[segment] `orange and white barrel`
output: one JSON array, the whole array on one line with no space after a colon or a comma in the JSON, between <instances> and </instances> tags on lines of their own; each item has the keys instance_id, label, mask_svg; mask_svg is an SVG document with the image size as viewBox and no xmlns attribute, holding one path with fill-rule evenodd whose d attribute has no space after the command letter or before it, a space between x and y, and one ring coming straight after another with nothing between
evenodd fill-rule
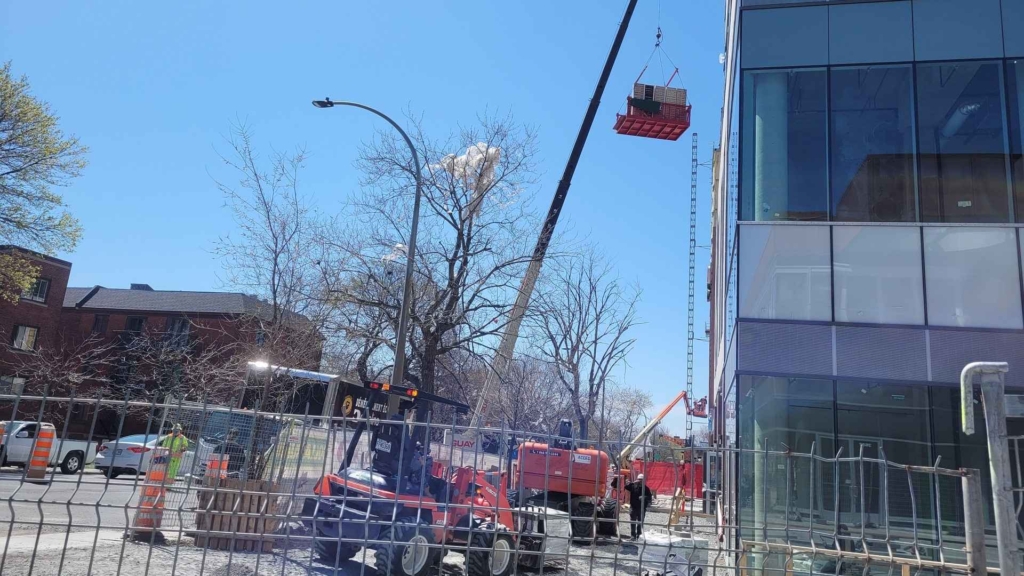
<instances>
[{"instance_id":1,"label":"orange and white barrel","mask_svg":"<svg viewBox=\"0 0 1024 576\"><path fill-rule=\"evenodd\" d=\"M142 532L150 532L158 530L161 526L166 489L175 480L166 478L167 470L170 459L170 452L168 448L158 447L153 450L135 517L132 526L133 533Z\"/></svg>"},{"instance_id":2,"label":"orange and white barrel","mask_svg":"<svg viewBox=\"0 0 1024 576\"><path fill-rule=\"evenodd\" d=\"M47 468L49 466L51 454L56 447L56 435L54 425L47 423L43 423L38 426L38 431L34 440L28 462L26 465L26 479L30 481L35 480L45 480Z\"/></svg>"},{"instance_id":3,"label":"orange and white barrel","mask_svg":"<svg viewBox=\"0 0 1024 576\"><path fill-rule=\"evenodd\" d=\"M228 455L213 454L209 456L206 467L204 477L207 479L215 479L226 478L227 474L229 459Z\"/></svg>"}]
</instances>

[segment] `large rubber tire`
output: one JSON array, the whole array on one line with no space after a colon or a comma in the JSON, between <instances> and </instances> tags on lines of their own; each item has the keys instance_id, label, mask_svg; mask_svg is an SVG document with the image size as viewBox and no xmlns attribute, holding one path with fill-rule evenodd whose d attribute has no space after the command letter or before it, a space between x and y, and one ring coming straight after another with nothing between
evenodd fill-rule
<instances>
[{"instance_id":1,"label":"large rubber tire","mask_svg":"<svg viewBox=\"0 0 1024 576\"><path fill-rule=\"evenodd\" d=\"M507 490L507 498L509 503L512 508L521 506L519 500L518 502L519 496L519 490Z\"/></svg>"},{"instance_id":2,"label":"large rubber tire","mask_svg":"<svg viewBox=\"0 0 1024 576\"><path fill-rule=\"evenodd\" d=\"M467 576L508 576L516 569L516 550L514 540L507 532L496 531L493 525L485 525L477 529L481 532L474 531L471 547L475 549L467 552Z\"/></svg>"},{"instance_id":3,"label":"large rubber tire","mask_svg":"<svg viewBox=\"0 0 1024 576\"><path fill-rule=\"evenodd\" d=\"M383 543L375 545L375 567L379 576L425 576L436 563L438 552L431 527L426 523L415 519L406 518L396 520L395 524L382 530L379 536ZM417 548L414 544L421 544ZM393 538L394 544L390 544Z\"/></svg>"},{"instance_id":4,"label":"large rubber tire","mask_svg":"<svg viewBox=\"0 0 1024 576\"><path fill-rule=\"evenodd\" d=\"M573 504L571 511L571 532L573 540L593 540L595 524L593 518L595 511L595 506L591 503L581 499Z\"/></svg>"},{"instance_id":5,"label":"large rubber tire","mask_svg":"<svg viewBox=\"0 0 1024 576\"><path fill-rule=\"evenodd\" d=\"M604 536L614 538L618 536L618 501L613 498L603 499L601 508L598 511L598 522L596 531L598 536Z\"/></svg>"},{"instance_id":6,"label":"large rubber tire","mask_svg":"<svg viewBox=\"0 0 1024 576\"><path fill-rule=\"evenodd\" d=\"M116 479L121 473L121 471L112 467L111 468L107 468L105 474L107 478L112 479Z\"/></svg>"},{"instance_id":7,"label":"large rubber tire","mask_svg":"<svg viewBox=\"0 0 1024 576\"><path fill-rule=\"evenodd\" d=\"M77 451L69 452L60 465L60 469L63 474L68 475L76 474L82 469L84 457L82 453Z\"/></svg>"},{"instance_id":8,"label":"large rubber tire","mask_svg":"<svg viewBox=\"0 0 1024 576\"><path fill-rule=\"evenodd\" d=\"M346 543L345 544L335 541L317 539L315 543L316 552L321 562L322 563L332 567L338 567L343 563L353 558L359 551L362 547Z\"/></svg>"}]
</instances>

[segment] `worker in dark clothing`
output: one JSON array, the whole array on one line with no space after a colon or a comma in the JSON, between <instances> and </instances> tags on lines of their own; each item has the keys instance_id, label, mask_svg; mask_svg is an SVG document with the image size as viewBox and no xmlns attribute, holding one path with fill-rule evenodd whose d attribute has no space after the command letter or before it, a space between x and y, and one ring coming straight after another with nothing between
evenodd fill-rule
<instances>
[{"instance_id":1,"label":"worker in dark clothing","mask_svg":"<svg viewBox=\"0 0 1024 576\"><path fill-rule=\"evenodd\" d=\"M238 441L238 430L233 428L227 434L225 441L220 450L221 454L228 457L227 472L237 478L242 476L242 472L245 466L245 449Z\"/></svg>"},{"instance_id":2,"label":"worker in dark clothing","mask_svg":"<svg viewBox=\"0 0 1024 576\"><path fill-rule=\"evenodd\" d=\"M641 536L643 531L642 526L644 519L647 510L653 502L654 497L654 493L644 482L644 476L641 472L637 477L635 481L626 485L626 490L630 496L630 517L631 539L635 540Z\"/></svg>"}]
</instances>

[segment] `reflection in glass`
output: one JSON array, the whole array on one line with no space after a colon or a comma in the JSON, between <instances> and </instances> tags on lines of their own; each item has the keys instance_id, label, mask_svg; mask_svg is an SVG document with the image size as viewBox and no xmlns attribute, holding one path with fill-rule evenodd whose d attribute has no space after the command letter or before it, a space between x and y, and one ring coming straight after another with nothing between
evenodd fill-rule
<instances>
[{"instance_id":1,"label":"reflection in glass","mask_svg":"<svg viewBox=\"0 0 1024 576\"><path fill-rule=\"evenodd\" d=\"M1008 102L1010 142L1010 160L1015 192L1015 205L1018 223L1024 221L1024 124L1022 120L1024 112L1024 60L1009 60L1006 65L1006 76L1009 98Z\"/></svg>"},{"instance_id":2,"label":"reflection in glass","mask_svg":"<svg viewBox=\"0 0 1024 576\"><path fill-rule=\"evenodd\" d=\"M1022 328L1021 291L1018 269L1017 241L1015 229L967 227L924 227L924 252L928 321L930 325L987 328L1014 328Z\"/></svg>"},{"instance_id":3,"label":"reflection in glass","mask_svg":"<svg viewBox=\"0 0 1024 576\"><path fill-rule=\"evenodd\" d=\"M829 481L821 477L831 466L822 466L807 458L788 458L781 455L764 455L762 451L779 452L790 450L797 453L832 457L834 453L833 390L832 381L774 377L742 376L740 380L740 431L741 447L748 450L743 456L740 492L741 515L744 534L767 527L768 537L783 536L787 516L794 523L806 522L811 516L831 507L829 498L832 493Z\"/></svg>"},{"instance_id":4,"label":"reflection in glass","mask_svg":"<svg viewBox=\"0 0 1024 576\"><path fill-rule=\"evenodd\" d=\"M931 465L928 388L924 386L841 382L837 384L837 420L838 446L847 457L884 458L889 461L914 465ZM931 519L934 527L934 500L929 476L922 474L908 475L891 469L886 474L878 464L850 462L840 468L840 519L852 528L867 524L881 526L917 518L919 525Z\"/></svg>"},{"instance_id":5,"label":"reflection in glass","mask_svg":"<svg viewBox=\"0 0 1024 576\"><path fill-rule=\"evenodd\" d=\"M919 64L917 70L918 130L920 151L922 220L937 222L1010 222L1006 137L1003 115L1002 65L992 62L958 62L953 63Z\"/></svg>"},{"instance_id":6,"label":"reflection in glass","mask_svg":"<svg viewBox=\"0 0 1024 576\"><path fill-rule=\"evenodd\" d=\"M741 318L752 318L831 321L831 275L829 229L825 226L781 225L744 225L740 227L739 312Z\"/></svg>"},{"instance_id":7,"label":"reflection in glass","mask_svg":"<svg viewBox=\"0 0 1024 576\"><path fill-rule=\"evenodd\" d=\"M779 70L746 72L743 84L744 111L743 134L744 161L743 172L744 220L770 221L785 220L827 220L827 169L826 74L825 70Z\"/></svg>"},{"instance_id":8,"label":"reflection in glass","mask_svg":"<svg viewBox=\"0 0 1024 576\"><path fill-rule=\"evenodd\" d=\"M833 254L835 318L839 322L851 322L924 325L924 304L920 233L917 227L839 226L833 228Z\"/></svg>"},{"instance_id":9,"label":"reflection in glass","mask_svg":"<svg viewBox=\"0 0 1024 576\"><path fill-rule=\"evenodd\" d=\"M909 66L889 67L836 68L831 71L831 176L833 211L836 220L865 222L916 221L914 186L914 149L912 72Z\"/></svg>"}]
</instances>

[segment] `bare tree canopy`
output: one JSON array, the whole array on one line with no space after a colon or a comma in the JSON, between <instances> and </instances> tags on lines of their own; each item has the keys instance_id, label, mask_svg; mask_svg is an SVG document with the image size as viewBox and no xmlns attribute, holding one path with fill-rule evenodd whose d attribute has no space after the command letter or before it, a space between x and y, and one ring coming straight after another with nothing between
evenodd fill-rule
<instances>
[{"instance_id":1,"label":"bare tree canopy","mask_svg":"<svg viewBox=\"0 0 1024 576\"><path fill-rule=\"evenodd\" d=\"M11 62L6 62L0 68L0 241L51 254L60 250L69 251L75 247L81 235L80 225L65 209L64 199L53 188L67 185L80 174L86 163L85 157L87 150L74 136L66 136L58 126L59 119L47 103L32 96L27 77L16 78L12 75ZM39 270L25 258L16 254L0 257L0 300L16 301L23 290L29 287Z\"/></svg>"},{"instance_id":2,"label":"bare tree canopy","mask_svg":"<svg viewBox=\"0 0 1024 576\"><path fill-rule=\"evenodd\" d=\"M560 383L570 396L575 417L579 425L578 438L588 438L589 425L596 413L601 395L611 379L612 371L623 361L636 341L627 334L637 322L636 310L640 295L639 289L624 287L619 279L613 275L611 267L590 247L579 256L555 259L550 265L535 298L532 322L539 357L553 364Z\"/></svg>"},{"instance_id":3,"label":"bare tree canopy","mask_svg":"<svg viewBox=\"0 0 1024 576\"><path fill-rule=\"evenodd\" d=\"M235 184L217 181L218 188L224 196L236 226L236 233L221 238L215 246L215 253L222 258L227 275L226 283L231 287L256 297L260 303L237 321L243 335L233 345L235 354L246 360L260 360L272 365L312 369L319 368L324 342L323 329L331 312L315 257L317 219L299 190L298 176L305 159L305 152L301 148L292 153L273 152L266 160L257 151L251 129L238 123L232 127L228 141L232 152L221 158L238 180ZM288 395L290 390L272 394L270 376L259 397L245 400L251 406L267 405L275 397Z\"/></svg>"},{"instance_id":4,"label":"bare tree canopy","mask_svg":"<svg viewBox=\"0 0 1024 576\"><path fill-rule=\"evenodd\" d=\"M478 124L442 139L431 138L416 121L408 131L424 163L423 201L416 255L407 379L422 390L435 392L439 359L456 350L482 354L503 328L519 282L528 261L536 220L529 210L528 197L535 180L536 141L532 130L516 124L511 117L483 117ZM404 262L415 187L415 169L404 141L388 130L363 147L358 164L364 175L360 193L324 240L336 257L327 268L333 275L332 287L343 308L347 337L365 341L359 376L366 378L374 371L368 366L391 363L401 298Z\"/></svg>"}]
</instances>

